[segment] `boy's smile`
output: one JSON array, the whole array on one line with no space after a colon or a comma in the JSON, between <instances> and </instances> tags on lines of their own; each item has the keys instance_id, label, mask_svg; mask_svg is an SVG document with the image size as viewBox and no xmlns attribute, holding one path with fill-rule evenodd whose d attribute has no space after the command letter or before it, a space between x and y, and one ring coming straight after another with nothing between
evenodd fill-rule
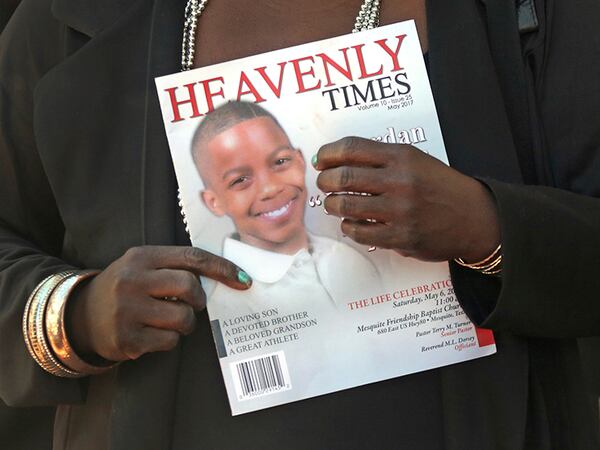
<instances>
[{"instance_id":1,"label":"boy's smile","mask_svg":"<svg viewBox=\"0 0 600 450\"><path fill-rule=\"evenodd\" d=\"M256 214L259 218L271 221L282 221L288 218L291 214L293 210L292 206L295 205L296 200L297 196L288 201L284 205L277 209L273 210L269 210Z\"/></svg>"},{"instance_id":2,"label":"boy's smile","mask_svg":"<svg viewBox=\"0 0 600 450\"><path fill-rule=\"evenodd\" d=\"M233 220L242 241L261 248L282 253L294 253L307 245L307 239L303 221L307 193L305 185L305 162L299 150L293 148L285 132L269 117L258 117L245 120L221 132L205 143L200 172L206 186L201 196L208 208L217 215L227 215Z\"/></svg>"}]
</instances>

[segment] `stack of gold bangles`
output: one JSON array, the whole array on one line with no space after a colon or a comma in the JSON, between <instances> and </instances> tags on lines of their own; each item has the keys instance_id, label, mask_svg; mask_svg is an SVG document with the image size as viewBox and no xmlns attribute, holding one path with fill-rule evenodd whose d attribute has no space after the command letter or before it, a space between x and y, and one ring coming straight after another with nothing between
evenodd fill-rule
<instances>
[{"instance_id":1,"label":"stack of gold bangles","mask_svg":"<svg viewBox=\"0 0 600 450\"><path fill-rule=\"evenodd\" d=\"M488 275L496 275L501 273L502 269L501 265L502 261L502 245L500 244L488 257L481 261L474 263L469 263L465 262L462 258L456 258L454 261L460 265L477 271L483 274Z\"/></svg>"},{"instance_id":2,"label":"stack of gold bangles","mask_svg":"<svg viewBox=\"0 0 600 450\"><path fill-rule=\"evenodd\" d=\"M80 358L73 349L67 338L65 330L65 310L68 297L75 287L82 281L97 274L97 271L67 271L49 276L39 283L30 296L25 307L22 325L24 338L28 351L39 366L51 374L62 377L75 378L104 372L113 366L94 366Z\"/></svg>"}]
</instances>

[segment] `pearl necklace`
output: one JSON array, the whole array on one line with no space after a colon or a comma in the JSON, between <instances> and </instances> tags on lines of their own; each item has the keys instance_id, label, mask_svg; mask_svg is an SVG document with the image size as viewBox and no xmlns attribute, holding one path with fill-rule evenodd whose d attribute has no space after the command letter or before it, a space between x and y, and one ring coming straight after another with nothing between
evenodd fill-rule
<instances>
[{"instance_id":1,"label":"pearl necklace","mask_svg":"<svg viewBox=\"0 0 600 450\"><path fill-rule=\"evenodd\" d=\"M195 41L198 21L209 0L189 0L186 4L182 48L182 71L186 71L193 68L195 49ZM378 27L380 7L382 0L364 0L355 21L354 27L352 32L356 32L364 30Z\"/></svg>"}]
</instances>

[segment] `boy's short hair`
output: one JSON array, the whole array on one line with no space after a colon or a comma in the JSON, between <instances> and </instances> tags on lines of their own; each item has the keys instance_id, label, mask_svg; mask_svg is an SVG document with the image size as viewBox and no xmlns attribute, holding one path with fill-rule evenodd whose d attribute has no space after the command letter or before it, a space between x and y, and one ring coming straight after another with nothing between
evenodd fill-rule
<instances>
[{"instance_id":1,"label":"boy's short hair","mask_svg":"<svg viewBox=\"0 0 600 450\"><path fill-rule=\"evenodd\" d=\"M268 111L255 103L236 101L230 101L220 106L208 114L204 118L196 129L192 138L191 149L192 156L196 167L200 168L199 163L200 156L203 145L200 144L208 141L224 131L244 121L255 118L266 117L272 119L275 124L285 132L276 118Z\"/></svg>"}]
</instances>

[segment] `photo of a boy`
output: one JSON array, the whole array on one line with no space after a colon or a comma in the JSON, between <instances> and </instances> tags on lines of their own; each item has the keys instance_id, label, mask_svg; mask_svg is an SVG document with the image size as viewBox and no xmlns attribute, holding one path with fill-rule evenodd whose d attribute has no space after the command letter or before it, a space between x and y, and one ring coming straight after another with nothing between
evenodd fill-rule
<instances>
[{"instance_id":1,"label":"photo of a boy","mask_svg":"<svg viewBox=\"0 0 600 450\"><path fill-rule=\"evenodd\" d=\"M291 292L310 292L312 297L326 297L336 305L343 306L359 298L360 292L378 282L378 271L369 260L347 244L308 232L305 223L305 207L307 202L306 163L301 151L293 146L287 134L275 117L265 109L253 103L231 101L221 106L205 117L194 133L191 147L192 157L204 186L199 195L202 202L211 213L217 216L228 216L235 225L236 233L224 240L223 256L241 266L254 280L253 290L258 294L262 290L270 296L282 295L289 299Z\"/></svg>"}]
</instances>

